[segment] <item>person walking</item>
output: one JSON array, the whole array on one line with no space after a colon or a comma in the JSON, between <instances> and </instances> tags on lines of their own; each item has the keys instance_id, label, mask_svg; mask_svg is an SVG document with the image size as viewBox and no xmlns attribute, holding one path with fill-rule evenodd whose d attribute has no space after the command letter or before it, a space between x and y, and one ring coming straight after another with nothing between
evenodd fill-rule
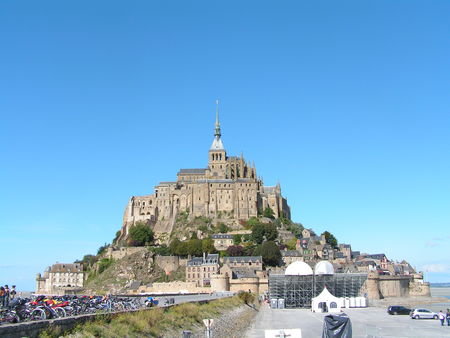
<instances>
[{"instance_id":1,"label":"person walking","mask_svg":"<svg viewBox=\"0 0 450 338\"><path fill-rule=\"evenodd\" d=\"M4 307L5 295L5 290L3 286L0 286L0 307L2 308Z\"/></svg>"},{"instance_id":2,"label":"person walking","mask_svg":"<svg viewBox=\"0 0 450 338\"><path fill-rule=\"evenodd\" d=\"M10 290L8 285L5 285L4 290L5 290L4 307L8 307L9 306L10 296Z\"/></svg>"},{"instance_id":3,"label":"person walking","mask_svg":"<svg viewBox=\"0 0 450 338\"><path fill-rule=\"evenodd\" d=\"M450 309L447 309L446 317L447 321L447 326L450 326Z\"/></svg>"},{"instance_id":4,"label":"person walking","mask_svg":"<svg viewBox=\"0 0 450 338\"><path fill-rule=\"evenodd\" d=\"M16 286L14 285L12 285L12 288L10 292L10 298L12 301L15 297L17 292L16 291Z\"/></svg>"},{"instance_id":5,"label":"person walking","mask_svg":"<svg viewBox=\"0 0 450 338\"><path fill-rule=\"evenodd\" d=\"M444 322L446 317L446 313L445 315L442 310L441 310L438 315L438 317L441 323L441 326L444 326Z\"/></svg>"}]
</instances>

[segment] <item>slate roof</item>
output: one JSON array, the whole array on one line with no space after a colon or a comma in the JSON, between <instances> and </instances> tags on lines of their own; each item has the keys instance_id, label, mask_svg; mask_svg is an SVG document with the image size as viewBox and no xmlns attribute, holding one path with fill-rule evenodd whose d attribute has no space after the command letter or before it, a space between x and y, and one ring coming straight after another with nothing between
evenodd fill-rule
<instances>
[{"instance_id":1,"label":"slate roof","mask_svg":"<svg viewBox=\"0 0 450 338\"><path fill-rule=\"evenodd\" d=\"M238 256L234 257L224 257L224 263L235 262L239 263L244 262L244 263L253 262L251 263L261 262L262 264L262 256Z\"/></svg>"},{"instance_id":2,"label":"slate roof","mask_svg":"<svg viewBox=\"0 0 450 338\"><path fill-rule=\"evenodd\" d=\"M385 254L383 253L381 254L373 254L365 255L364 254L365 258L369 258L379 260L383 260L381 259L386 258Z\"/></svg>"},{"instance_id":3,"label":"slate roof","mask_svg":"<svg viewBox=\"0 0 450 338\"><path fill-rule=\"evenodd\" d=\"M50 272L55 273L70 273L83 272L83 269L81 264L75 263L67 263L69 264L63 263L58 263L53 265L52 265L50 269Z\"/></svg>"},{"instance_id":4,"label":"slate roof","mask_svg":"<svg viewBox=\"0 0 450 338\"><path fill-rule=\"evenodd\" d=\"M194 266L209 265L213 265L218 264L219 260L219 254L208 254L204 261L203 257L194 257L190 260L187 263L188 266Z\"/></svg>"},{"instance_id":5,"label":"slate roof","mask_svg":"<svg viewBox=\"0 0 450 338\"><path fill-rule=\"evenodd\" d=\"M256 275L254 271L255 270L247 269L238 269L232 268L232 273L234 278L244 278L255 277Z\"/></svg>"},{"instance_id":6,"label":"slate roof","mask_svg":"<svg viewBox=\"0 0 450 338\"><path fill-rule=\"evenodd\" d=\"M180 169L178 173L179 174L204 174L206 170L207 169L199 168L197 169Z\"/></svg>"},{"instance_id":7,"label":"slate roof","mask_svg":"<svg viewBox=\"0 0 450 338\"><path fill-rule=\"evenodd\" d=\"M210 237L213 239L232 239L233 237L232 235L226 234L214 234Z\"/></svg>"},{"instance_id":8,"label":"slate roof","mask_svg":"<svg viewBox=\"0 0 450 338\"><path fill-rule=\"evenodd\" d=\"M198 183L233 183L235 182L231 179L200 179L202 180L197 180Z\"/></svg>"},{"instance_id":9,"label":"slate roof","mask_svg":"<svg viewBox=\"0 0 450 338\"><path fill-rule=\"evenodd\" d=\"M299 252L301 251L293 250L284 250L280 252L283 257L300 257L303 255Z\"/></svg>"}]
</instances>

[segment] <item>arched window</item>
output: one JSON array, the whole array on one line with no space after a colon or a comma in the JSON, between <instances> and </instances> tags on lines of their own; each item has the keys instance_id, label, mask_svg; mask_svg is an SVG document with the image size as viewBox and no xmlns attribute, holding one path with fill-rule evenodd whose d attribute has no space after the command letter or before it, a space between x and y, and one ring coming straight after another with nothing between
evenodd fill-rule
<instances>
[{"instance_id":1,"label":"arched window","mask_svg":"<svg viewBox=\"0 0 450 338\"><path fill-rule=\"evenodd\" d=\"M330 304L330 308L337 308L337 303L335 302L331 302Z\"/></svg>"},{"instance_id":2,"label":"arched window","mask_svg":"<svg viewBox=\"0 0 450 338\"><path fill-rule=\"evenodd\" d=\"M323 302L319 302L317 306L318 309L322 309L323 307Z\"/></svg>"}]
</instances>

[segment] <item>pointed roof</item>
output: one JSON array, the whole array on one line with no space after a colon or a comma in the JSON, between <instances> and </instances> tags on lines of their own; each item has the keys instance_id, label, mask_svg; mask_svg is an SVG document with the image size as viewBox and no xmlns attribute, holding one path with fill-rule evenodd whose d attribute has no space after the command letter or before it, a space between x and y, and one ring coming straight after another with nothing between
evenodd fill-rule
<instances>
[{"instance_id":1,"label":"pointed roof","mask_svg":"<svg viewBox=\"0 0 450 338\"><path fill-rule=\"evenodd\" d=\"M324 286L324 288L322 292L317 296L313 298L313 301L324 300L332 300L337 299L339 298L330 293L326 286Z\"/></svg>"},{"instance_id":2,"label":"pointed roof","mask_svg":"<svg viewBox=\"0 0 450 338\"><path fill-rule=\"evenodd\" d=\"M215 131L214 135L215 137L210 149L211 150L224 150L224 147L221 138L221 133L219 117L219 102L220 101L216 100L216 106L217 104L216 113Z\"/></svg>"}]
</instances>

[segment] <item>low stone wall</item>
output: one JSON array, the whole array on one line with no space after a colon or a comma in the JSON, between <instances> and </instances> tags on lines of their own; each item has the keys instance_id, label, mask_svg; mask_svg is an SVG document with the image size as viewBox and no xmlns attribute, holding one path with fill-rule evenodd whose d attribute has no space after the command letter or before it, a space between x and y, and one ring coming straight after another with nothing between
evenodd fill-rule
<instances>
[{"instance_id":1,"label":"low stone wall","mask_svg":"<svg viewBox=\"0 0 450 338\"><path fill-rule=\"evenodd\" d=\"M210 293L214 290L208 287L198 287L195 282L187 282L173 281L175 282L155 283L151 284L151 286L142 286L137 289L133 292L136 294L155 293L177 293L181 292L190 293Z\"/></svg>"}]
</instances>

